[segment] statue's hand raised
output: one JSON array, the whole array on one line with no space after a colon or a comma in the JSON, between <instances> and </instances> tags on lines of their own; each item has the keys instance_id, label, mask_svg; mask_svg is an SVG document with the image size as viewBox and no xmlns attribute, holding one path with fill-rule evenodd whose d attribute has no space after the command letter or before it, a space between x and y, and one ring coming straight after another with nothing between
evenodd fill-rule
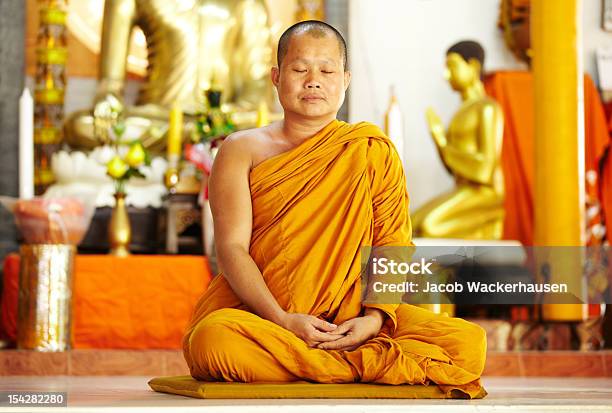
<instances>
[{"instance_id":1,"label":"statue's hand raised","mask_svg":"<svg viewBox=\"0 0 612 413\"><path fill-rule=\"evenodd\" d=\"M443 147L446 146L446 142L445 131L444 126L439 116L435 112L431 107L426 110L426 117L432 137L433 137L439 147Z\"/></svg>"}]
</instances>

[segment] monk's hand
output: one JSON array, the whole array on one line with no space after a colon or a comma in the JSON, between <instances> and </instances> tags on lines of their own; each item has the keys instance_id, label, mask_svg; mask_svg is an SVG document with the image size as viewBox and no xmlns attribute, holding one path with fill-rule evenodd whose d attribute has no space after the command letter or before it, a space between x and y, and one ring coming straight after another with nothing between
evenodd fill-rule
<instances>
[{"instance_id":1,"label":"monk's hand","mask_svg":"<svg viewBox=\"0 0 612 413\"><path fill-rule=\"evenodd\" d=\"M336 325L320 319L312 315L296 313L286 313L282 321L281 326L292 332L298 337L305 341L309 347L314 347L321 343L337 340L343 336L339 334L331 334L330 332L338 328Z\"/></svg>"},{"instance_id":2,"label":"monk's hand","mask_svg":"<svg viewBox=\"0 0 612 413\"><path fill-rule=\"evenodd\" d=\"M365 316L350 319L341 324L337 329L331 332L333 334L340 334L343 336L337 340L333 341L324 342L318 345L317 348L331 350L335 350L350 351L354 350L378 334L383 324L385 316L383 312L377 309L367 309Z\"/></svg>"}]
</instances>

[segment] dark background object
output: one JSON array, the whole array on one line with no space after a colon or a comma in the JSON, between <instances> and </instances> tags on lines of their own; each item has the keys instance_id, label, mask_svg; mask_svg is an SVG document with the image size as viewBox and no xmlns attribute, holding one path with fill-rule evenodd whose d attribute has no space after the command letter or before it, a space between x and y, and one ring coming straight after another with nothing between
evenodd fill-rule
<instances>
[{"instance_id":1,"label":"dark background object","mask_svg":"<svg viewBox=\"0 0 612 413\"><path fill-rule=\"evenodd\" d=\"M0 7L0 69L0 195L18 196L18 171L19 107L18 102L24 87L25 78L24 74L25 50L25 0L0 0ZM6 254L17 250L17 231L12 215L0 206L0 267Z\"/></svg>"},{"instance_id":2,"label":"dark background object","mask_svg":"<svg viewBox=\"0 0 612 413\"><path fill-rule=\"evenodd\" d=\"M128 207L128 211L132 232L132 239L130 245L130 252L141 254L156 254L163 251L163 243L161 228L161 215L163 215L163 210L158 208L142 208ZM110 248L108 237L108 229L112 211L110 207L95 208L96 209L88 230L83 240L79 245L78 250L79 253L99 254L107 254Z\"/></svg>"}]
</instances>

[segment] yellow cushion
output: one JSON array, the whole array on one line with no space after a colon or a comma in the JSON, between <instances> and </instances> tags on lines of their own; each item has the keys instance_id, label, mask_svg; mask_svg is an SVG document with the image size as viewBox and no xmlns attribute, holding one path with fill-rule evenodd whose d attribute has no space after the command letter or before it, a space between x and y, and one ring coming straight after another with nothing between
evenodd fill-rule
<instances>
[{"instance_id":1,"label":"yellow cushion","mask_svg":"<svg viewBox=\"0 0 612 413\"><path fill-rule=\"evenodd\" d=\"M437 385L386 385L359 383L337 384L322 384L305 382L277 383L253 383L207 382L198 381L190 376L155 377L148 382L149 386L155 391L205 399L280 399L285 398L298 399L319 398L342 399L374 398L397 399L428 399L465 398L469 397L463 392L454 390L447 393L443 392ZM481 398L486 395L486 391L484 389L474 398Z\"/></svg>"}]
</instances>

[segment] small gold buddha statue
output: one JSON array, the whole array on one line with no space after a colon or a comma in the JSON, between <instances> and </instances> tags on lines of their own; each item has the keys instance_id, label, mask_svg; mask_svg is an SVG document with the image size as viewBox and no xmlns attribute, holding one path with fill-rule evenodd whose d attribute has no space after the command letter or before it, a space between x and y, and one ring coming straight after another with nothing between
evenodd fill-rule
<instances>
[{"instance_id":1,"label":"small gold buddha statue","mask_svg":"<svg viewBox=\"0 0 612 413\"><path fill-rule=\"evenodd\" d=\"M223 90L223 108L233 114L233 119L239 128L255 125L258 107L263 100L272 106L275 98L268 73L273 63L273 52L266 5L263 0L106 0L104 10L98 87L93 109L73 113L65 122L65 140L74 149L90 149L100 145L94 126L96 109L112 96L122 101L129 41L132 30L136 25L141 28L146 38L149 59L146 79L141 87L136 105L125 109L126 136L142 140L144 146L155 153L161 153L164 147L170 108L177 103L185 114L186 130L192 129L203 102L204 91L211 89L213 80L216 88Z\"/></svg>"},{"instance_id":2,"label":"small gold buddha statue","mask_svg":"<svg viewBox=\"0 0 612 413\"><path fill-rule=\"evenodd\" d=\"M500 157L503 135L503 112L497 102L486 96L481 78L482 69L484 61L484 51L478 43L470 41L462 41L451 47L447 52L446 67L446 76L452 88L462 95L462 105L452 119L447 131L440 119L432 109L428 109L426 115L430 131L445 167L455 178L456 188L449 193L437 197L416 211L412 218L415 236L437 238L486 239L500 239L502 235L504 214L504 191Z\"/></svg>"}]
</instances>

